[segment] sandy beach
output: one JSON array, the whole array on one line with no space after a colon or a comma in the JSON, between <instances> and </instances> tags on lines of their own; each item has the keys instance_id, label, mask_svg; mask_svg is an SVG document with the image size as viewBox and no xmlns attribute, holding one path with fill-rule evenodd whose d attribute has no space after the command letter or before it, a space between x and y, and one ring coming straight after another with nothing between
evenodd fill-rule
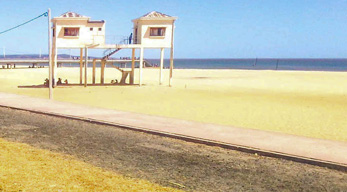
<instances>
[{"instance_id":1,"label":"sandy beach","mask_svg":"<svg viewBox=\"0 0 347 192\"><path fill-rule=\"evenodd\" d=\"M273 131L318 138L347 141L347 72L340 72L273 71L243 70L216 70L180 69L174 70L174 87L168 87L168 70L164 70L164 85L158 85L159 75L159 69L144 69L143 78L144 86L92 86L85 88L81 86L57 87L54 91L54 96L56 100L112 109L142 113L202 122ZM43 84L44 79L48 77L48 68L39 69L0 69L0 91L5 92L28 95L33 97L48 98L48 88L23 88L17 86L27 86ZM79 83L79 68L58 68L58 74L63 80L68 79L69 83ZM109 83L114 79L120 79L120 73L116 69L106 68L105 82ZM89 82L91 84L91 68L88 72ZM97 83L101 73L97 70ZM135 82L138 76L136 73Z\"/></svg>"}]
</instances>

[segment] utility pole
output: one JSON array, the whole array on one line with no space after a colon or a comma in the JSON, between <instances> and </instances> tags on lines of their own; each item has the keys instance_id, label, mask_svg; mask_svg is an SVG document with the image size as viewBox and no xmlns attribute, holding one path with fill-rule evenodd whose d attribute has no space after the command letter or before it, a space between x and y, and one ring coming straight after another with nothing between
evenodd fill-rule
<instances>
[{"instance_id":1,"label":"utility pole","mask_svg":"<svg viewBox=\"0 0 347 192\"><path fill-rule=\"evenodd\" d=\"M52 36L51 19L51 11L49 7L47 14L48 12L48 34L49 40L48 47L49 55L48 53L49 59L49 92L49 99L53 99L53 74L52 51Z\"/></svg>"},{"instance_id":2,"label":"utility pole","mask_svg":"<svg viewBox=\"0 0 347 192\"><path fill-rule=\"evenodd\" d=\"M41 50L40 48L39 54L39 58L41 58Z\"/></svg>"}]
</instances>

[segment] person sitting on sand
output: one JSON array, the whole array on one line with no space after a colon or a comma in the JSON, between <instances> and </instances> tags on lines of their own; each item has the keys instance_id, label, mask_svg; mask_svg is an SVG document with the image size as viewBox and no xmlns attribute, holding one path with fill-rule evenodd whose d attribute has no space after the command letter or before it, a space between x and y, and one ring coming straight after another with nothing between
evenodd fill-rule
<instances>
[{"instance_id":1,"label":"person sitting on sand","mask_svg":"<svg viewBox=\"0 0 347 192\"><path fill-rule=\"evenodd\" d=\"M111 84L118 84L118 80L116 78L115 80L111 80Z\"/></svg>"},{"instance_id":2,"label":"person sitting on sand","mask_svg":"<svg viewBox=\"0 0 347 192\"><path fill-rule=\"evenodd\" d=\"M49 79L47 77L44 82L44 86L48 86L49 84Z\"/></svg>"},{"instance_id":3,"label":"person sitting on sand","mask_svg":"<svg viewBox=\"0 0 347 192\"><path fill-rule=\"evenodd\" d=\"M66 85L68 84L68 80L66 78L64 82Z\"/></svg>"},{"instance_id":4,"label":"person sitting on sand","mask_svg":"<svg viewBox=\"0 0 347 192\"><path fill-rule=\"evenodd\" d=\"M62 79L60 78L58 78L57 85L61 85L62 83Z\"/></svg>"}]
</instances>

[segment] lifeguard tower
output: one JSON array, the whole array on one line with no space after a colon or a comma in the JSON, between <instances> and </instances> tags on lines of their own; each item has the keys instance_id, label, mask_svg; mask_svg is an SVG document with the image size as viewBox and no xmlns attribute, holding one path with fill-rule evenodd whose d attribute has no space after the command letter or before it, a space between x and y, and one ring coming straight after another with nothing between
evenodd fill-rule
<instances>
[{"instance_id":1,"label":"lifeguard tower","mask_svg":"<svg viewBox=\"0 0 347 192\"><path fill-rule=\"evenodd\" d=\"M118 44L105 44L105 27L106 23L104 20L96 21L90 20L90 17L85 16L72 12L67 12L58 17L52 18L53 28L53 37L52 60L54 64L53 73L53 81L55 84L56 74L58 49L80 49L80 84L83 85L83 66L84 68L84 86L87 86L87 69L89 60L88 59L88 49L102 49L106 50L103 56L98 59L93 59L93 76L92 84L96 84L95 79L96 73L95 75L96 62L101 62L101 76L100 84L104 84L104 74L105 66L108 64L107 59L122 49L132 49L131 64L131 70L122 69L118 67L116 67L122 74L121 83L125 83L129 76L129 84L135 84L134 76L135 66L135 54L136 49L140 50L139 63L139 71L138 84L142 86L142 71L144 64L144 49L160 49L161 51L160 57L159 78L159 83L162 84L163 73L164 49L170 49L170 73L169 84L171 87L172 81L174 44L174 23L177 18L159 12L153 11L131 21L134 23L133 33L123 41ZM83 52L85 52L85 59L83 62Z\"/></svg>"}]
</instances>

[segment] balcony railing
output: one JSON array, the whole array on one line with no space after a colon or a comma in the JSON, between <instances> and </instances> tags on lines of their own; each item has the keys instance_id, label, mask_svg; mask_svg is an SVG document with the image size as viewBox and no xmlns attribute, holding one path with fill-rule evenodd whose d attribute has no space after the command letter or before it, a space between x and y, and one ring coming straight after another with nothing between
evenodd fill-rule
<instances>
[{"instance_id":1,"label":"balcony railing","mask_svg":"<svg viewBox=\"0 0 347 192\"><path fill-rule=\"evenodd\" d=\"M134 40L132 35L131 34L128 36L106 36L105 39L105 43L108 44L134 44Z\"/></svg>"}]
</instances>

